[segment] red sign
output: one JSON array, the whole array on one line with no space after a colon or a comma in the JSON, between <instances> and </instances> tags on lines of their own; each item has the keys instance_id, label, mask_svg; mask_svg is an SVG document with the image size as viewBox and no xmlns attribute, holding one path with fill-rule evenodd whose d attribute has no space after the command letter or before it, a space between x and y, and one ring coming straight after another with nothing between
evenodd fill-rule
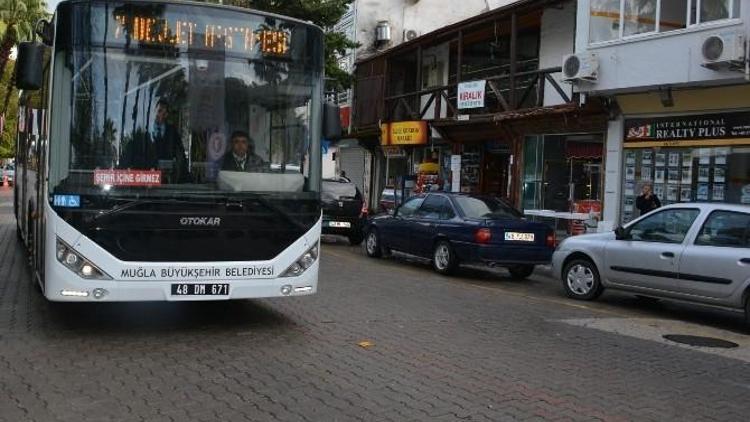
<instances>
[{"instance_id":1,"label":"red sign","mask_svg":"<svg viewBox=\"0 0 750 422\"><path fill-rule=\"evenodd\" d=\"M349 128L351 120L351 106L342 106L340 109L340 117L342 128L346 129L345 130Z\"/></svg>"},{"instance_id":2,"label":"red sign","mask_svg":"<svg viewBox=\"0 0 750 422\"><path fill-rule=\"evenodd\" d=\"M110 169L106 170L95 170L94 175L94 185L125 186L154 186L161 185L161 171L157 170L117 170Z\"/></svg>"}]
</instances>

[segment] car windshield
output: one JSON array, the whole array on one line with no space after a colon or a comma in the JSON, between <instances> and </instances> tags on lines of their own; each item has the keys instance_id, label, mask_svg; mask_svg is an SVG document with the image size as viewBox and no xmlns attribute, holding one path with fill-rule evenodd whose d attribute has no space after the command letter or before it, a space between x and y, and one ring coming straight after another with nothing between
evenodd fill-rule
<instances>
[{"instance_id":1,"label":"car windshield","mask_svg":"<svg viewBox=\"0 0 750 422\"><path fill-rule=\"evenodd\" d=\"M473 218L490 219L495 218L517 219L522 218L522 214L511 206L500 199L491 197L455 196L455 200L467 218Z\"/></svg>"},{"instance_id":2,"label":"car windshield","mask_svg":"<svg viewBox=\"0 0 750 422\"><path fill-rule=\"evenodd\" d=\"M319 30L299 23L247 13L176 4L96 2L70 4L60 9L58 19L70 23L59 26L55 54L53 120L51 125L50 186L52 193L75 193L91 195L114 193L135 197L185 193L209 195L250 192L300 195L320 191L319 136L314 135L322 101L320 92L322 35Z\"/></svg>"}]
</instances>

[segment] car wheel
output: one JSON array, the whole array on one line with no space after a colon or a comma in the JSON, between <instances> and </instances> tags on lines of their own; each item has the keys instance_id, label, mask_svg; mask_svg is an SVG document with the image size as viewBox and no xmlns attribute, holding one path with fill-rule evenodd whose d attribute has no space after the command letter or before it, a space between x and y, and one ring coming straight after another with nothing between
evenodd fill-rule
<instances>
[{"instance_id":1,"label":"car wheel","mask_svg":"<svg viewBox=\"0 0 750 422\"><path fill-rule=\"evenodd\" d=\"M750 295L748 295L745 301L744 318L745 316L745 327L746 331L750 332Z\"/></svg>"},{"instance_id":2,"label":"car wheel","mask_svg":"<svg viewBox=\"0 0 750 422\"><path fill-rule=\"evenodd\" d=\"M382 256L381 242L378 231L376 228L369 229L365 238L365 248L366 252L369 257L377 258Z\"/></svg>"},{"instance_id":3,"label":"car wheel","mask_svg":"<svg viewBox=\"0 0 750 422\"><path fill-rule=\"evenodd\" d=\"M433 267L438 273L448 275L454 272L458 265L458 260L452 247L448 241L440 241L436 243L433 253L433 257L432 261Z\"/></svg>"},{"instance_id":4,"label":"car wheel","mask_svg":"<svg viewBox=\"0 0 750 422\"><path fill-rule=\"evenodd\" d=\"M594 263L589 260L583 259L576 259L567 264L563 272L563 286L567 295L572 298L580 300L593 300L600 296L603 291L599 273Z\"/></svg>"},{"instance_id":5,"label":"car wheel","mask_svg":"<svg viewBox=\"0 0 750 422\"><path fill-rule=\"evenodd\" d=\"M350 245L355 246L359 245L363 242L364 238L364 237L361 233L357 232L357 233L348 235L348 238Z\"/></svg>"},{"instance_id":6,"label":"car wheel","mask_svg":"<svg viewBox=\"0 0 750 422\"><path fill-rule=\"evenodd\" d=\"M508 268L509 272L513 278L521 279L525 279L529 277L533 273L534 269L534 265L516 265Z\"/></svg>"}]
</instances>

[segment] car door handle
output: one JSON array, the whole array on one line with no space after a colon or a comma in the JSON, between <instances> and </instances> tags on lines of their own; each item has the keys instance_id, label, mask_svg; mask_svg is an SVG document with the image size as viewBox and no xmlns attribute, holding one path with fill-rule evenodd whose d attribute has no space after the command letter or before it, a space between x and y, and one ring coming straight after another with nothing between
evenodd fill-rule
<instances>
[{"instance_id":1,"label":"car door handle","mask_svg":"<svg viewBox=\"0 0 750 422\"><path fill-rule=\"evenodd\" d=\"M676 255L672 252L664 252L660 255L664 258L674 258L675 256Z\"/></svg>"},{"instance_id":2,"label":"car door handle","mask_svg":"<svg viewBox=\"0 0 750 422\"><path fill-rule=\"evenodd\" d=\"M744 258L739 260L740 265L750 265L750 258Z\"/></svg>"}]
</instances>

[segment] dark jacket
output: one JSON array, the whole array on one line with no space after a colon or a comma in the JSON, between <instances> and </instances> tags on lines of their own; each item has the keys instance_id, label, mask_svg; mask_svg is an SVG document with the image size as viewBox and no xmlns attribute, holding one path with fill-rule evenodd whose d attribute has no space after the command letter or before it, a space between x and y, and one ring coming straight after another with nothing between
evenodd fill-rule
<instances>
[{"instance_id":1,"label":"dark jacket","mask_svg":"<svg viewBox=\"0 0 750 422\"><path fill-rule=\"evenodd\" d=\"M636 206L639 210L641 215L643 215L656 209L661 207L661 203L657 196L653 192L648 199L642 194L636 198Z\"/></svg>"},{"instance_id":2,"label":"dark jacket","mask_svg":"<svg viewBox=\"0 0 750 422\"><path fill-rule=\"evenodd\" d=\"M235 160L233 153L231 152L226 153L222 161L221 170L225 171L248 172L262 172L268 170L268 165L258 156L254 154L248 154L243 167L241 163Z\"/></svg>"},{"instance_id":3,"label":"dark jacket","mask_svg":"<svg viewBox=\"0 0 750 422\"><path fill-rule=\"evenodd\" d=\"M134 136L126 146L123 153L120 167L136 169L162 169L167 183L187 182L189 178L187 159L180 137L174 126L167 124L162 135L141 133L140 136Z\"/></svg>"}]
</instances>

